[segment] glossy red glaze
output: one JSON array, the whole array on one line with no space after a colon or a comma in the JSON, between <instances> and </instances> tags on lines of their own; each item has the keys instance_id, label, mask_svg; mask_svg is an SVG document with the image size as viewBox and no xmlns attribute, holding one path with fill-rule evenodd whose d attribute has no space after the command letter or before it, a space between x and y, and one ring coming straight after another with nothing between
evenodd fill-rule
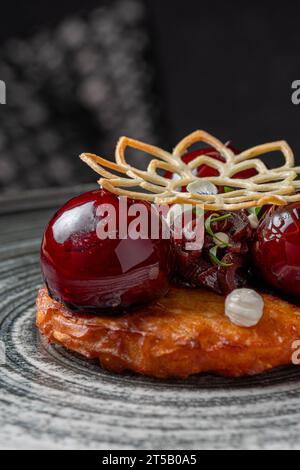
<instances>
[{"instance_id":1,"label":"glossy red glaze","mask_svg":"<svg viewBox=\"0 0 300 470\"><path fill-rule=\"evenodd\" d=\"M128 208L137 202L146 208L149 224L148 239L135 239L131 237L122 240L119 230L119 207L120 201L118 197L102 190L98 190L81 195L70 201L60 209L50 222L46 230L42 244L41 255L42 269L46 285L51 296L71 309L93 314L102 313L117 313L156 300L167 293L169 286L168 280L170 271L170 241L160 239L152 240L150 234L151 204L128 199ZM104 204L109 204L113 206L116 212L117 228L116 239L112 239L113 233L105 240L99 238L99 223L107 217L107 213L100 214L99 207ZM156 221L161 227L161 218L155 213ZM135 219L136 215L128 218L129 224Z\"/></svg>"},{"instance_id":2,"label":"glossy red glaze","mask_svg":"<svg viewBox=\"0 0 300 470\"><path fill-rule=\"evenodd\" d=\"M285 294L300 299L300 202L277 208L272 208L266 215L262 221L257 232L257 237L253 249L253 257L255 266L265 281L272 287Z\"/></svg>"}]
</instances>

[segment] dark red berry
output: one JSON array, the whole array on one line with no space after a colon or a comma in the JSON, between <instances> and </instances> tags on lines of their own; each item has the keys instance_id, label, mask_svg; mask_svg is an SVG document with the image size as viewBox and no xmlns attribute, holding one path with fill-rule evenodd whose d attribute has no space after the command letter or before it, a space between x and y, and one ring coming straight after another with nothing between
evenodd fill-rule
<instances>
[{"instance_id":1,"label":"dark red berry","mask_svg":"<svg viewBox=\"0 0 300 470\"><path fill-rule=\"evenodd\" d=\"M283 293L298 299L300 298L300 203L299 202L278 208L273 207L265 216L262 220L257 232L253 250L253 260L258 272L271 287Z\"/></svg>"}]
</instances>

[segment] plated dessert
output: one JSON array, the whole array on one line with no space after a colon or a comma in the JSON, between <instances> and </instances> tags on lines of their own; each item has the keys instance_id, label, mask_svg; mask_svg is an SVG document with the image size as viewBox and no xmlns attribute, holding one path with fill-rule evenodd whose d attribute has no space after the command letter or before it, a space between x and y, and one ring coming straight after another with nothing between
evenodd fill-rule
<instances>
[{"instance_id":1,"label":"plated dessert","mask_svg":"<svg viewBox=\"0 0 300 470\"><path fill-rule=\"evenodd\" d=\"M300 337L300 195L299 167L295 167L293 152L286 142L275 142L239 152L230 144L224 144L204 131L197 131L179 143L172 153L128 138L122 138L117 145L115 162L90 154L81 155L82 160L101 176L99 189L79 196L70 201L55 214L45 231L41 251L41 263L45 284L39 293L37 301L37 325L41 333L51 342L59 344L88 358L99 359L102 367L115 372L131 371L158 378L185 378L193 374L208 372L235 377L261 373L275 367L292 363L293 345ZM146 154L151 160L142 170L128 163L126 153L129 147L142 152L141 167ZM280 167L273 169L268 165L268 153L281 151L284 161ZM201 148L193 149L194 144L202 144Z\"/></svg>"}]
</instances>

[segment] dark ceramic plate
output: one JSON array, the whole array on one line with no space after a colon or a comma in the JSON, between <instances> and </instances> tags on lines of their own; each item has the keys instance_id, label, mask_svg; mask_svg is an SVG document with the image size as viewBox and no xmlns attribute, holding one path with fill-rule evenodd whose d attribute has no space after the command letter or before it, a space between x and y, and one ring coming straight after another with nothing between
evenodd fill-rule
<instances>
[{"instance_id":1,"label":"dark ceramic plate","mask_svg":"<svg viewBox=\"0 0 300 470\"><path fill-rule=\"evenodd\" d=\"M82 190L82 187L67 191L52 191L36 192L21 197L0 199L0 339L6 348L6 364L0 367L0 448L155 449L245 449L300 448L300 368L283 368L266 375L236 380L231 380L207 375L194 377L186 381L158 381L131 375L120 376L104 372L96 362L89 362L59 347L49 347L39 336L35 327L35 298L41 282L38 253L43 229L50 216L61 203Z\"/></svg>"}]
</instances>

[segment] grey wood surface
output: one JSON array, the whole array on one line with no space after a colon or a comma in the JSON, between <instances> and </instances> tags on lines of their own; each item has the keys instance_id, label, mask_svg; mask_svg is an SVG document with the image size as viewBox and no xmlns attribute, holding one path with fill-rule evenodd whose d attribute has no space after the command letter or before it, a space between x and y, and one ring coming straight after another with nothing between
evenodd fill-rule
<instances>
[{"instance_id":1,"label":"grey wood surface","mask_svg":"<svg viewBox=\"0 0 300 470\"><path fill-rule=\"evenodd\" d=\"M0 339L6 346L6 364L0 367L0 448L69 449L185 449L300 449L300 368L283 368L266 375L236 380L227 379L206 375L193 377L186 381L159 381L132 375L119 376L103 371L97 362L85 360L59 347L48 346L39 336L35 327L35 298L41 282L39 263L39 248L44 225L60 203L79 191L77 187L64 192L44 191L15 198L0 199Z\"/></svg>"}]
</instances>

